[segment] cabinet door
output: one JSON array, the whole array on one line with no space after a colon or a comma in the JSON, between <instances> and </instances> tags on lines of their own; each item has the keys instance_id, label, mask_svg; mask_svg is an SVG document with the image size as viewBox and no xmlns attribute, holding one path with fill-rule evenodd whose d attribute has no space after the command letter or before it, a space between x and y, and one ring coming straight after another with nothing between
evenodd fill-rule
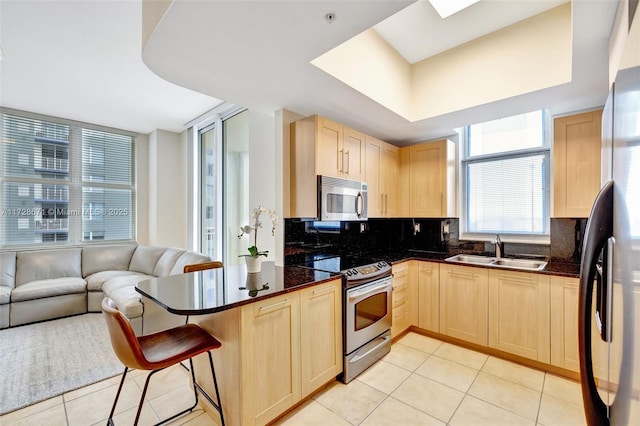
<instances>
[{"instance_id":1,"label":"cabinet door","mask_svg":"<svg viewBox=\"0 0 640 426\"><path fill-rule=\"evenodd\" d=\"M440 332L439 321L440 312L439 308L440 300L440 269L438 263L424 262L420 261L418 264L418 291L419 297L418 320L418 327L435 332Z\"/></svg>"},{"instance_id":2,"label":"cabinet door","mask_svg":"<svg viewBox=\"0 0 640 426\"><path fill-rule=\"evenodd\" d=\"M375 138L367 136L366 140L365 163L365 180L368 186L368 216L372 218L380 217L384 217L383 209L384 207L384 196L382 188L383 181L381 176L382 172L383 151L382 142Z\"/></svg>"},{"instance_id":3,"label":"cabinet door","mask_svg":"<svg viewBox=\"0 0 640 426\"><path fill-rule=\"evenodd\" d=\"M552 276L550 283L550 297L551 335L551 364L574 371L579 372L578 329L578 300L579 282L577 278ZM607 379L608 346L600 338L595 325L595 321L592 321L592 349L594 376L601 379ZM593 308L593 319L595 314L595 302ZM594 292L593 301L597 300Z\"/></svg>"},{"instance_id":4,"label":"cabinet door","mask_svg":"<svg viewBox=\"0 0 640 426\"><path fill-rule=\"evenodd\" d=\"M411 324L411 298L409 272L409 262L403 262L392 267L393 279L392 304L392 324L391 333L393 339L406 330Z\"/></svg>"},{"instance_id":5,"label":"cabinet door","mask_svg":"<svg viewBox=\"0 0 640 426\"><path fill-rule=\"evenodd\" d=\"M399 190L399 148L389 144L385 143L382 146L381 156L380 179L383 197L383 213L385 217L400 217L399 206L399 198L398 194Z\"/></svg>"},{"instance_id":6,"label":"cabinet door","mask_svg":"<svg viewBox=\"0 0 640 426\"><path fill-rule=\"evenodd\" d=\"M328 283L315 286L304 290L300 292L301 302L301 337L302 397L304 398L342 372L342 286L340 280L335 280Z\"/></svg>"},{"instance_id":7,"label":"cabinet door","mask_svg":"<svg viewBox=\"0 0 640 426\"><path fill-rule=\"evenodd\" d=\"M554 119L554 212L553 217L588 217L594 200L600 188L601 144L601 126L602 110Z\"/></svg>"},{"instance_id":8,"label":"cabinet door","mask_svg":"<svg viewBox=\"0 0 640 426\"><path fill-rule=\"evenodd\" d=\"M440 264L440 332L446 335L481 345L487 345L488 323L488 269Z\"/></svg>"},{"instance_id":9,"label":"cabinet door","mask_svg":"<svg viewBox=\"0 0 640 426\"><path fill-rule=\"evenodd\" d=\"M265 301L243 306L241 314L242 330L242 396L243 424L263 425L274 419L301 399L300 356L300 317L300 301L298 293L290 293L285 295L271 298Z\"/></svg>"},{"instance_id":10,"label":"cabinet door","mask_svg":"<svg viewBox=\"0 0 640 426\"><path fill-rule=\"evenodd\" d=\"M549 275L491 270L489 277L489 346L501 350L535 360L548 363L550 359L549 314Z\"/></svg>"},{"instance_id":11,"label":"cabinet door","mask_svg":"<svg viewBox=\"0 0 640 426\"><path fill-rule=\"evenodd\" d=\"M365 134L344 126L344 136L342 148L343 164L342 172L345 179L360 181L365 181Z\"/></svg>"},{"instance_id":12,"label":"cabinet door","mask_svg":"<svg viewBox=\"0 0 640 426\"><path fill-rule=\"evenodd\" d=\"M344 133L342 125L320 116L316 116L316 173L319 175L324 175L338 178L342 178L343 162L343 137Z\"/></svg>"},{"instance_id":13,"label":"cabinet door","mask_svg":"<svg viewBox=\"0 0 640 426\"><path fill-rule=\"evenodd\" d=\"M451 217L455 215L455 157L454 144L450 141L444 140L442 141L424 143L410 147L410 210L412 216L421 217Z\"/></svg>"}]
</instances>

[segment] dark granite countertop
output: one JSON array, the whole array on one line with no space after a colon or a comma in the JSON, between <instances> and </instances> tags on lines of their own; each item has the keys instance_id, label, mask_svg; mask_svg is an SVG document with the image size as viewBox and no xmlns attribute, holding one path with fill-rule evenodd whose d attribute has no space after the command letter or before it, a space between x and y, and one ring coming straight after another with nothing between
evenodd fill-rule
<instances>
[{"instance_id":1,"label":"dark granite countertop","mask_svg":"<svg viewBox=\"0 0 640 426\"><path fill-rule=\"evenodd\" d=\"M444 260L456 254L431 251L404 249L394 249L380 252L374 251L367 253L359 253L358 255L363 264L372 263L384 260L392 264L410 260L419 260L443 263L449 263ZM544 269L540 271L524 271L528 272L571 277L579 277L580 264L558 259L550 259ZM293 264L300 264L332 256L326 253L318 254L318 259L315 259L313 254L308 254L303 257L292 258L288 257L286 263ZM495 269L495 267L479 265L473 265L471 266ZM335 253L333 256L340 256Z\"/></svg>"},{"instance_id":2,"label":"dark granite countertop","mask_svg":"<svg viewBox=\"0 0 640 426\"><path fill-rule=\"evenodd\" d=\"M275 266L274 262L264 262L260 273L247 274L245 265L234 266L157 278L143 281L136 285L136 291L151 299L169 312L180 315L198 315L214 313L301 289L342 277L340 274L293 266Z\"/></svg>"}]
</instances>

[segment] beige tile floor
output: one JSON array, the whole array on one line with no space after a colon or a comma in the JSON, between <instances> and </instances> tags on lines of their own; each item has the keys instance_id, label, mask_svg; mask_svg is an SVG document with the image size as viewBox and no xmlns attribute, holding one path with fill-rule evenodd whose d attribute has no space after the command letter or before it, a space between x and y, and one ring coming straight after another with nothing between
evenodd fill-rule
<instances>
[{"instance_id":1,"label":"beige tile floor","mask_svg":"<svg viewBox=\"0 0 640 426\"><path fill-rule=\"evenodd\" d=\"M391 353L347 385L337 382L331 384L276 423L280 426L315 425L361 425L365 426L402 425L450 425L454 426L515 425L574 426L586 424L583 412L580 385L576 382L410 332L392 346Z\"/></svg>"},{"instance_id":2,"label":"beige tile floor","mask_svg":"<svg viewBox=\"0 0 640 426\"><path fill-rule=\"evenodd\" d=\"M569 426L586 424L583 413L580 388L578 383L413 333L409 333L393 345L391 353L347 385L337 382L331 384L275 423L282 426L331 425L400 425L404 426L423 425L520 425ZM0 417L0 425L105 425L119 379L115 377L19 410ZM187 373L179 366L156 374L148 394L140 424L152 424L188 405L192 397ZM123 390L115 423L121 425L132 424L145 376L140 371L128 379ZM213 421L200 408L192 413L174 421L171 425L213 425Z\"/></svg>"}]
</instances>

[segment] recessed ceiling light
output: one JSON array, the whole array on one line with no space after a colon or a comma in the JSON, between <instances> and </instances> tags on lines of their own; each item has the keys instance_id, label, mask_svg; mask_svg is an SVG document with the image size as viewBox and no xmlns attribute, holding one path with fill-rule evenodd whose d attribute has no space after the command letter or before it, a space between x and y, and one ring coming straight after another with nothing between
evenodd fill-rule
<instances>
[{"instance_id":1,"label":"recessed ceiling light","mask_svg":"<svg viewBox=\"0 0 640 426\"><path fill-rule=\"evenodd\" d=\"M480 0L428 0L441 17L443 19L444 19L466 8L479 1Z\"/></svg>"},{"instance_id":2,"label":"recessed ceiling light","mask_svg":"<svg viewBox=\"0 0 640 426\"><path fill-rule=\"evenodd\" d=\"M328 12L325 16L325 20L329 23L330 23L334 22L337 17L335 12Z\"/></svg>"}]
</instances>

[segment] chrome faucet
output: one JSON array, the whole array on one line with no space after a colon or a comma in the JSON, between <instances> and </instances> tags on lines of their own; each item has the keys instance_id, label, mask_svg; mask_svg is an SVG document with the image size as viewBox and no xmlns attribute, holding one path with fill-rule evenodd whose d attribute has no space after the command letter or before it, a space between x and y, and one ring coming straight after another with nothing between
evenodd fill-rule
<instances>
[{"instance_id":1,"label":"chrome faucet","mask_svg":"<svg viewBox=\"0 0 640 426\"><path fill-rule=\"evenodd\" d=\"M502 258L502 257L504 253L504 244L501 240L499 235L497 234L495 239L490 242L495 245L495 257L498 258Z\"/></svg>"}]
</instances>

